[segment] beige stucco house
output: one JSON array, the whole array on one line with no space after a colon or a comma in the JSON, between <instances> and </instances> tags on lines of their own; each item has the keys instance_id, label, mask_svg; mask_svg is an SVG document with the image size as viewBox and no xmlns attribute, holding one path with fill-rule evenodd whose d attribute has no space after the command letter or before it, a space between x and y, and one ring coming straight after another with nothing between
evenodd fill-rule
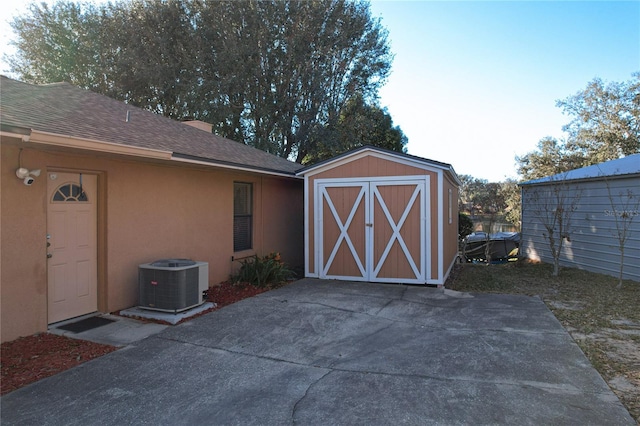
<instances>
[{"instance_id":1,"label":"beige stucco house","mask_svg":"<svg viewBox=\"0 0 640 426\"><path fill-rule=\"evenodd\" d=\"M210 286L227 279L241 258L277 251L292 268L303 270L303 179L295 175L299 165L236 142L216 136L204 123L180 123L68 84L31 85L0 76L1 216L0 338L5 341L47 330L49 324L93 312L111 312L137 305L138 294L138 265L159 259L185 258L208 263Z\"/></svg>"},{"instance_id":2,"label":"beige stucco house","mask_svg":"<svg viewBox=\"0 0 640 426\"><path fill-rule=\"evenodd\" d=\"M460 182L451 165L372 147L363 147L307 168L237 142L213 135L210 126L200 122L181 123L67 84L31 85L0 76L0 215L1 234L0 322L1 342L47 330L50 324L96 312L112 312L137 305L139 266L160 259L190 259L208 264L210 286L226 280L244 257L278 252L288 265L308 277L392 283L444 285L457 257L457 201Z\"/></svg>"}]
</instances>

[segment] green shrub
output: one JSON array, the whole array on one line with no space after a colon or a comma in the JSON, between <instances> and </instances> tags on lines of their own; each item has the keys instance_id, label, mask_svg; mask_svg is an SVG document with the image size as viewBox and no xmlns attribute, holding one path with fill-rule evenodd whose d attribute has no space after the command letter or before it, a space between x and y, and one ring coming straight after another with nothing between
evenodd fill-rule
<instances>
[{"instance_id":1,"label":"green shrub","mask_svg":"<svg viewBox=\"0 0 640 426\"><path fill-rule=\"evenodd\" d=\"M469 216L463 213L459 213L458 230L459 241L465 238L465 237L473 232L473 228L474 226L473 222Z\"/></svg>"},{"instance_id":2,"label":"green shrub","mask_svg":"<svg viewBox=\"0 0 640 426\"><path fill-rule=\"evenodd\" d=\"M293 277L293 272L286 267L285 263L281 261L279 253L271 253L263 257L255 255L245 260L240 261L241 265L236 275L231 278L234 283L245 282L249 283L257 287L265 287L269 285L281 283Z\"/></svg>"}]
</instances>

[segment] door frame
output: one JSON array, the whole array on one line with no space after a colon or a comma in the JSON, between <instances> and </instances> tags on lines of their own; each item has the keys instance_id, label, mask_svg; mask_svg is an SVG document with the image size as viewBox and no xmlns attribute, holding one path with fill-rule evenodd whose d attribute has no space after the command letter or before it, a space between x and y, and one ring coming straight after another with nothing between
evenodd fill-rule
<instances>
[{"instance_id":1,"label":"door frame","mask_svg":"<svg viewBox=\"0 0 640 426\"><path fill-rule=\"evenodd\" d=\"M430 223L431 219L430 202L430 175L412 175L410 176L399 176L356 178L338 178L318 179L314 180L314 263L317 269L318 277L324 279L338 279L352 281L383 282L417 284L425 284L431 273L430 254ZM396 185L416 185L416 192L414 202L419 204L420 212L420 253L418 257L418 265L412 265L416 278L395 278L377 277L381 263L374 265L373 235L375 231L374 227L366 225L374 223L374 205L380 194L376 195L378 186L393 186ZM324 257L323 225L324 221L324 205L327 188L342 187L358 187L362 188L361 192L356 198L356 202L363 196L365 208L365 245L364 266L354 258L362 274L357 276L328 275ZM340 229L350 223L352 218L348 217L342 224L336 223ZM332 250L334 253L346 230L341 229L341 235ZM351 208L350 217L356 212L355 203ZM408 205L404 209L405 216L409 212ZM338 219L335 212L332 208L333 219ZM392 228L398 225L399 221L393 225L389 222ZM349 246L350 250L354 254L353 246ZM398 243L402 245L401 239L399 235Z\"/></svg>"},{"instance_id":2,"label":"door frame","mask_svg":"<svg viewBox=\"0 0 640 426\"><path fill-rule=\"evenodd\" d=\"M46 176L48 181L50 173L64 173L83 174L96 176L97 180L96 209L96 215L97 245L96 249L97 283L97 306L98 312L109 312L108 308L107 265L107 232L106 228L107 220L107 205L106 200L107 172L93 169L81 169L51 166L46 168ZM45 199L45 211L48 211L48 189ZM47 272L46 276L47 284L47 293L49 288L49 278ZM46 227L48 230L48 216Z\"/></svg>"}]
</instances>

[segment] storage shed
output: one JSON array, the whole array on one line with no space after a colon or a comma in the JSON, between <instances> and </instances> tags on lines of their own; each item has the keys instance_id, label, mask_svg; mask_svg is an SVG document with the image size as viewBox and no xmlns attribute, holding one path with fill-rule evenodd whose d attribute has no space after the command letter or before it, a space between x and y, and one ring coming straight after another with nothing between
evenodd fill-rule
<instances>
[{"instance_id":1,"label":"storage shed","mask_svg":"<svg viewBox=\"0 0 640 426\"><path fill-rule=\"evenodd\" d=\"M640 153L619 159L543 178L522 183L522 229L520 251L524 257L551 263L553 259L545 235L546 231L542 222L545 211L550 212L557 207L559 196L565 208L572 208L569 239L564 241L564 246L560 256L560 265L578 268L615 276L619 275L621 258L620 237L625 236L624 247L623 278L640 281Z\"/></svg>"},{"instance_id":2,"label":"storage shed","mask_svg":"<svg viewBox=\"0 0 640 426\"><path fill-rule=\"evenodd\" d=\"M305 189L305 276L327 279L396 283L443 285L457 259L458 211L458 191L460 182L451 165L369 146L365 146L301 170L297 174L304 177Z\"/></svg>"}]
</instances>

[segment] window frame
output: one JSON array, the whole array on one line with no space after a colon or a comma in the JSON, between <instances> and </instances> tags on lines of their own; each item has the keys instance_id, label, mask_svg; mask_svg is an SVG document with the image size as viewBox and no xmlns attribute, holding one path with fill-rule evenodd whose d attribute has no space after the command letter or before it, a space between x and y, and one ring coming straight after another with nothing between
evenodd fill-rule
<instances>
[{"instance_id":1,"label":"window frame","mask_svg":"<svg viewBox=\"0 0 640 426\"><path fill-rule=\"evenodd\" d=\"M233 184L233 248L234 252L240 252L253 249L254 243L253 239L254 233L254 186L252 182L234 181ZM244 200L246 208L246 212L239 213L237 210L237 188L240 186L247 188L246 200ZM241 231L244 235L238 235Z\"/></svg>"}]
</instances>

